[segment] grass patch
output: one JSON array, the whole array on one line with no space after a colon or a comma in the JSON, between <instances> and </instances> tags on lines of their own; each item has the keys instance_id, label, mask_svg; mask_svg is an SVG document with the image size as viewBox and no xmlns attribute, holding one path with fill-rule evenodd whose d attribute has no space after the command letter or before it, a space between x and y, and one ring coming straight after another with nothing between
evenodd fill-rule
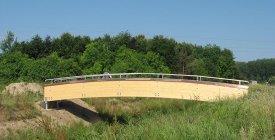
<instances>
[{"instance_id":1,"label":"grass patch","mask_svg":"<svg viewBox=\"0 0 275 140\"><path fill-rule=\"evenodd\" d=\"M95 139L166 139L250 139L274 139L275 129L275 88L270 86L256 85L250 87L249 94L242 98L235 100L228 100L211 103L180 100L160 99L134 98L124 98L86 99L88 103L94 105L99 113L108 116L111 120L102 121L86 126L80 123L67 127L56 127L56 131L67 137L61 137L64 139L78 139L82 140ZM9 136L5 139L21 138L19 139L58 139L57 134L49 134L44 128L39 128L34 131L25 130Z\"/></svg>"},{"instance_id":2,"label":"grass patch","mask_svg":"<svg viewBox=\"0 0 275 140\"><path fill-rule=\"evenodd\" d=\"M88 102L86 98L84 101L90 104L95 107L101 117L106 121L110 123L116 122L121 123L125 123L127 124L131 119L135 118L139 118L143 116L149 116L156 113L166 114L175 112L185 110L197 104L204 104L203 102L189 101L184 100L166 99L143 98L142 98L98 98L94 99L89 99Z\"/></svg>"},{"instance_id":3,"label":"grass patch","mask_svg":"<svg viewBox=\"0 0 275 140\"><path fill-rule=\"evenodd\" d=\"M3 94L0 94L0 113L1 111L0 118L0 122L3 121L8 121L25 119L29 119L34 117L41 114L40 113L34 106L34 103L37 101L42 100L42 95L38 94L40 93L35 93L29 92L24 94L18 95L12 95L7 93Z\"/></svg>"},{"instance_id":4,"label":"grass patch","mask_svg":"<svg viewBox=\"0 0 275 140\"><path fill-rule=\"evenodd\" d=\"M4 80L0 78L0 93L5 87L6 86L9 84L9 81Z\"/></svg>"}]
</instances>

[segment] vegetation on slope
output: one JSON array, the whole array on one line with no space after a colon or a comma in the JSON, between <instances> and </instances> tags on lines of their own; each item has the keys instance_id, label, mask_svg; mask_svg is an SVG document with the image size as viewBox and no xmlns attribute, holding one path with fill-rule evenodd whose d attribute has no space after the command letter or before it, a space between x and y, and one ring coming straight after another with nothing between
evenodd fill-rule
<instances>
[{"instance_id":1,"label":"vegetation on slope","mask_svg":"<svg viewBox=\"0 0 275 140\"><path fill-rule=\"evenodd\" d=\"M33 118L38 115L41 115L39 111L34 107L34 103L38 101L42 100L42 95L41 95L37 93L33 93L29 92L30 93L27 93L19 95L13 95L5 93L0 93L0 122L27 119Z\"/></svg>"},{"instance_id":2,"label":"vegetation on slope","mask_svg":"<svg viewBox=\"0 0 275 140\"><path fill-rule=\"evenodd\" d=\"M8 136L4 139L92 139L235 139L270 139L274 138L275 128L275 88L270 86L256 85L251 87L248 95L242 98L235 100L228 100L210 103L206 102L187 101L181 100L157 99L135 98L121 98L98 99L86 100L86 102L95 105L100 114L105 118L109 117L108 121L100 121L89 126L81 124L77 124L65 127L51 126L52 131L47 131L47 129L39 128L35 130L23 130ZM47 123L50 125L50 121Z\"/></svg>"}]
</instances>

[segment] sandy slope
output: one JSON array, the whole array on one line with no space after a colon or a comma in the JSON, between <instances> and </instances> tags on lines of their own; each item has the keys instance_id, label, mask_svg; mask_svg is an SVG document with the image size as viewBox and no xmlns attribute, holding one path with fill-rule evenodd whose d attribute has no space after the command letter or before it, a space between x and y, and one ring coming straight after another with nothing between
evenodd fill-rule
<instances>
[{"instance_id":1,"label":"sandy slope","mask_svg":"<svg viewBox=\"0 0 275 140\"><path fill-rule=\"evenodd\" d=\"M73 123L80 122L82 122L87 125L92 124L90 123L100 119L94 108L90 106L86 103L83 101L79 99L73 99L75 100L70 100L61 102L59 108L52 109L46 110L41 106L41 102L39 102L35 103L35 107L40 111L41 111L43 117L47 117L51 118L51 119L54 124L61 125L69 125ZM40 116L36 118L26 120L12 121L0 122L0 135L8 134L6 133L10 131L15 132L16 130L25 129L35 129L36 127L40 127L39 123L40 123L42 119Z\"/></svg>"},{"instance_id":2,"label":"sandy slope","mask_svg":"<svg viewBox=\"0 0 275 140\"><path fill-rule=\"evenodd\" d=\"M29 92L38 93L43 94L43 86L41 84L35 83L31 83L22 82L18 83L12 83L5 87L5 89L1 92L4 93L8 93L12 95L16 95L19 94L19 95Z\"/></svg>"}]
</instances>

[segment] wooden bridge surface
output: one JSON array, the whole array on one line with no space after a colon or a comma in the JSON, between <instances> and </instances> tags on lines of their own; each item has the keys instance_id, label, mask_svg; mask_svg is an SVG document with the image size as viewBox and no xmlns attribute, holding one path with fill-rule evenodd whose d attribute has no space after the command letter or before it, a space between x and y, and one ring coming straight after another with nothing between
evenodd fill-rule
<instances>
[{"instance_id":1,"label":"wooden bridge surface","mask_svg":"<svg viewBox=\"0 0 275 140\"><path fill-rule=\"evenodd\" d=\"M229 98L237 98L247 94L248 90L248 86L235 84L222 83L191 80L173 79L165 79L143 78L126 78L122 79L116 79L94 80L81 80L77 81L65 82L53 84L46 84L44 88L44 101L53 101L70 99L81 98L109 97L142 97L165 98L182 99L191 100L208 101L212 101Z\"/></svg>"}]
</instances>

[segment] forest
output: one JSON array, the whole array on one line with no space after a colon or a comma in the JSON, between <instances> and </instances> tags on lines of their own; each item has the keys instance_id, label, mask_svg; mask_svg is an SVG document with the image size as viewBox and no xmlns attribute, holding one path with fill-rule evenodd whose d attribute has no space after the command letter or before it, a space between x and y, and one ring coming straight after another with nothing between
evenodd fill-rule
<instances>
[{"instance_id":1,"label":"forest","mask_svg":"<svg viewBox=\"0 0 275 140\"><path fill-rule=\"evenodd\" d=\"M176 40L161 35L157 35L151 38L147 38L143 35L132 36L129 32L122 32L113 36L106 34L102 37L92 38L88 36L75 36L70 33L64 33L58 37L53 38L49 36L43 38L38 35L33 36L29 41L17 41L16 37L13 32L8 32L5 38L1 40L0 69L0 83L6 83L20 81L42 82L46 79L50 78L90 74L98 74L106 72L112 73L129 72L151 72L189 74L202 75L229 78L235 78L249 80L256 80L260 82L265 82L275 75L275 59L264 59L247 62L236 62L232 51L214 44L209 44L204 46L183 42L177 42Z\"/></svg>"},{"instance_id":2,"label":"forest","mask_svg":"<svg viewBox=\"0 0 275 140\"><path fill-rule=\"evenodd\" d=\"M87 98L62 101L59 109L46 110L39 105L43 99L43 93L25 90L23 95L16 92L6 92L5 89L23 89L29 84L23 82L30 82L37 85L43 92L43 83L45 79L58 77L90 74L128 72L154 72L188 74L193 74L250 80L257 80L263 83L267 81L275 82L275 59L264 59L246 62L237 62L231 50L212 44L204 46L183 42L178 42L174 39L159 35L148 39L143 35L132 36L129 32L122 32L116 36L106 35L95 38L87 36L75 36L68 32L53 38L49 36L42 38L37 34L27 41L18 41L12 32L8 32L6 37L1 40L0 67L0 89L3 89L0 94L0 139L52 139L56 140L77 139L83 140L92 139L209 139L274 139L275 102L274 94L275 88L264 84L250 85L248 90L249 94L237 99L232 100L228 99L215 102L204 102L172 99L127 97L123 98ZM89 116L91 120L84 118Z\"/></svg>"}]
</instances>

